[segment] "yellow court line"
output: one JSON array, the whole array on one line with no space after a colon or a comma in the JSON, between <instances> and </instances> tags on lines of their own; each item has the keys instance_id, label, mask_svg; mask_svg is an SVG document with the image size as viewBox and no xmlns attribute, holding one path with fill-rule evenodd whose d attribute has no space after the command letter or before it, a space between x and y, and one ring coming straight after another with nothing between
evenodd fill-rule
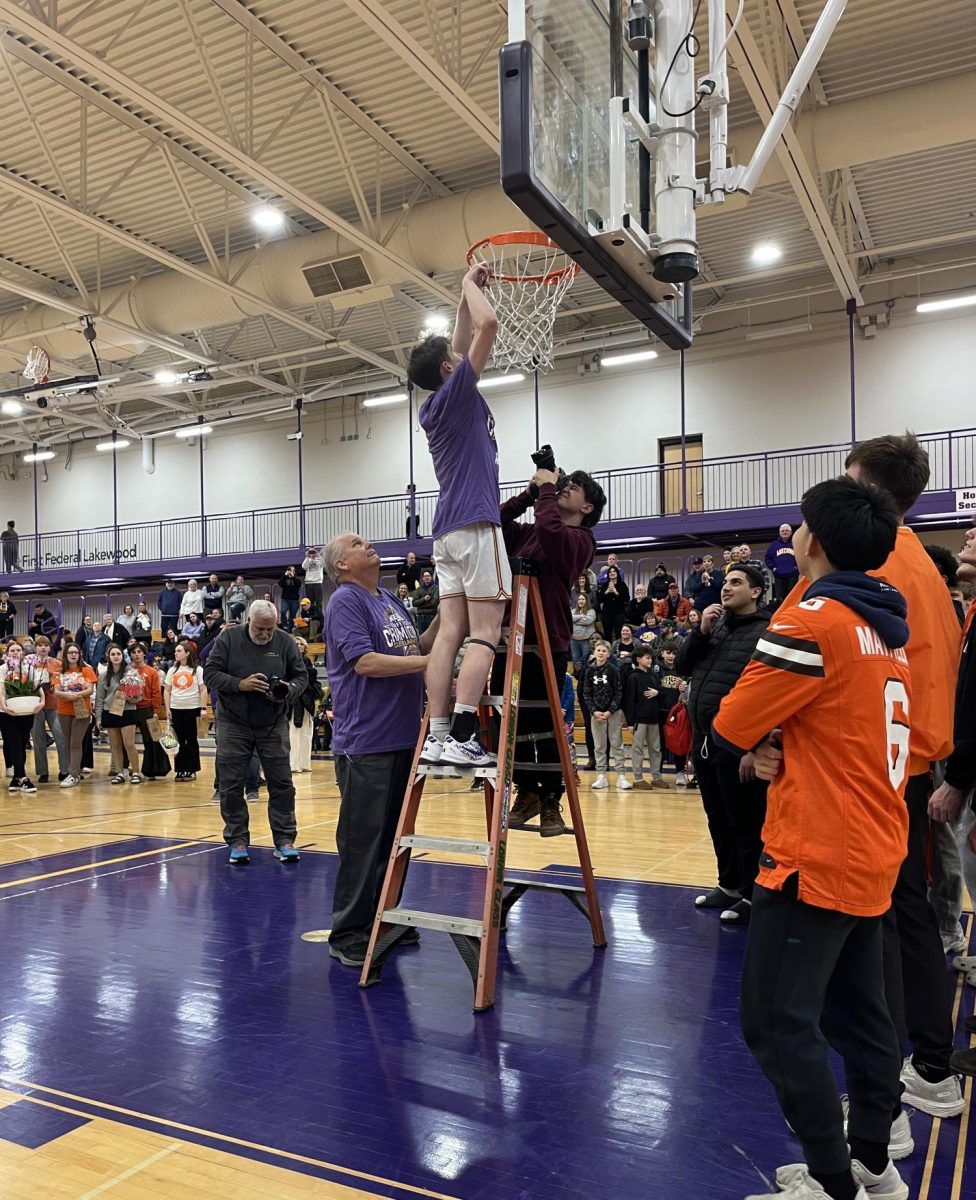
<instances>
[{"instance_id":1,"label":"yellow court line","mask_svg":"<svg viewBox=\"0 0 976 1200\"><path fill-rule=\"evenodd\" d=\"M110 859L102 860L31 877L0 883L0 890L16 887L53 878L152 856L202 844L203 839L194 839L182 843Z\"/></svg>"},{"instance_id":2,"label":"yellow court line","mask_svg":"<svg viewBox=\"0 0 976 1200\"><path fill-rule=\"evenodd\" d=\"M930 1189L936 1151L944 1119L936 1117L933 1119L926 1159L919 1190L918 1200L926 1200ZM963 991L964 975L959 972L957 980L955 997L952 1010L952 1025L953 1031L957 1024ZM959 1147L964 1145L963 1137L965 1126L961 1124L960 1129L960 1141L957 1147L957 1166L958 1162ZM967 1110L964 1110L963 1120L966 1120Z\"/></svg>"},{"instance_id":3,"label":"yellow court line","mask_svg":"<svg viewBox=\"0 0 976 1200\"><path fill-rule=\"evenodd\" d=\"M291 1152L271 1146L253 1142L129 1109L4 1075L0 1075L0 1084L13 1084L18 1087L31 1089L67 1100L83 1103L99 1109L204 1137L233 1146L238 1146L291 1161L326 1169L351 1178L380 1184L434 1200L459 1200L458 1197L426 1189L422 1187ZM92 1114L29 1095L18 1094L22 1099L92 1120Z\"/></svg>"}]
</instances>

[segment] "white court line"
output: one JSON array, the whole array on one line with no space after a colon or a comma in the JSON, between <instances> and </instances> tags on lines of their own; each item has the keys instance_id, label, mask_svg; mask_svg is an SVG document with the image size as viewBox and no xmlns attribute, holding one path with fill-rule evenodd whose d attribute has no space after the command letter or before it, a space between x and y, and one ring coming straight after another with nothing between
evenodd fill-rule
<instances>
[{"instance_id":1,"label":"white court line","mask_svg":"<svg viewBox=\"0 0 976 1200\"><path fill-rule=\"evenodd\" d=\"M94 1198L102 1195L123 1182L142 1172L165 1157L182 1148L182 1143L175 1142L106 1182L86 1192L76 1200L94 1200Z\"/></svg>"},{"instance_id":2,"label":"white court line","mask_svg":"<svg viewBox=\"0 0 976 1200\"><path fill-rule=\"evenodd\" d=\"M0 897L0 903L9 900L42 893L47 891L83 883L89 884L94 880L99 880L113 876L123 874L150 866L159 865L177 861L183 858L195 856L212 852L223 847L224 843L220 843L208 846L201 850L189 851L185 854L177 855L170 855L156 860L152 860L116 870L99 874L80 875L75 878L55 884L20 892L9 892ZM92 864L95 868L99 864Z\"/></svg>"}]
</instances>

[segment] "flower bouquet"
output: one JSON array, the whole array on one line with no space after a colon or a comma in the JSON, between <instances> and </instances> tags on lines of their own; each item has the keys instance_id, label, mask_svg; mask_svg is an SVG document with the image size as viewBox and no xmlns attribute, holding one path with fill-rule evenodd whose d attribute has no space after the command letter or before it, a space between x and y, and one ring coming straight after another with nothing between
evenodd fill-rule
<instances>
[{"instance_id":1,"label":"flower bouquet","mask_svg":"<svg viewBox=\"0 0 976 1200\"><path fill-rule=\"evenodd\" d=\"M36 710L42 686L50 681L50 675L46 669L38 667L36 656L32 655L23 656L9 655L4 659L5 671L3 686L6 697L7 707L17 715L32 715Z\"/></svg>"},{"instance_id":2,"label":"flower bouquet","mask_svg":"<svg viewBox=\"0 0 976 1200\"><path fill-rule=\"evenodd\" d=\"M140 672L133 667L129 667L123 674L119 685L119 689L127 701L138 701L143 698L145 687L145 682Z\"/></svg>"}]
</instances>

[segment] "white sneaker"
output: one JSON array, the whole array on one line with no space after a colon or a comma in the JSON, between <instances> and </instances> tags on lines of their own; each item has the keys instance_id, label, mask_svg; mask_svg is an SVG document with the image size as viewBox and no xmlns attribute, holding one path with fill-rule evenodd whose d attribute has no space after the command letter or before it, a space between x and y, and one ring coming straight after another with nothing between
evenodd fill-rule
<instances>
[{"instance_id":1,"label":"white sneaker","mask_svg":"<svg viewBox=\"0 0 976 1200\"><path fill-rule=\"evenodd\" d=\"M934 1117L947 1118L959 1116L963 1111L965 1104L958 1076L952 1075L940 1083L928 1083L918 1074L911 1061L902 1068L901 1080L905 1087L902 1102Z\"/></svg>"},{"instance_id":2,"label":"white sneaker","mask_svg":"<svg viewBox=\"0 0 976 1200\"><path fill-rule=\"evenodd\" d=\"M603 789L607 789L609 785L607 776L603 773L599 773L591 786L593 790Z\"/></svg>"},{"instance_id":3,"label":"white sneaker","mask_svg":"<svg viewBox=\"0 0 976 1200\"><path fill-rule=\"evenodd\" d=\"M780 1171L796 1172L791 1174L789 1183L778 1192L749 1195L745 1200L783 1200L784 1196L792 1200L830 1200L829 1196L810 1175L805 1164L791 1164L790 1166L779 1169L776 1174L778 1182ZM868 1195L863 1186L859 1186L854 1200L868 1200Z\"/></svg>"},{"instance_id":4,"label":"white sneaker","mask_svg":"<svg viewBox=\"0 0 976 1200\"><path fill-rule=\"evenodd\" d=\"M961 925L957 923L955 931L950 934L942 933L941 937L943 948L945 953L954 953L965 951L968 946L968 940L962 929Z\"/></svg>"},{"instance_id":5,"label":"white sneaker","mask_svg":"<svg viewBox=\"0 0 976 1200\"><path fill-rule=\"evenodd\" d=\"M440 763L472 767L485 767L496 766L496 754L485 750L476 734L464 742L459 742L448 734L441 749Z\"/></svg>"},{"instance_id":6,"label":"white sneaker","mask_svg":"<svg viewBox=\"0 0 976 1200\"><path fill-rule=\"evenodd\" d=\"M675 779L675 786L680 787L687 787L687 775L683 772L677 772Z\"/></svg>"},{"instance_id":7,"label":"white sneaker","mask_svg":"<svg viewBox=\"0 0 976 1200\"><path fill-rule=\"evenodd\" d=\"M425 740L420 757L420 763L435 764L441 761L443 750L443 744L434 735L429 734Z\"/></svg>"},{"instance_id":8,"label":"white sneaker","mask_svg":"<svg viewBox=\"0 0 976 1200\"><path fill-rule=\"evenodd\" d=\"M632 790L633 785L627 777L627 776L621 773L617 775L616 785L619 790Z\"/></svg>"},{"instance_id":9,"label":"white sneaker","mask_svg":"<svg viewBox=\"0 0 976 1200\"><path fill-rule=\"evenodd\" d=\"M898 1116L892 1123L889 1135L888 1151L890 1160L899 1161L911 1155L914 1150L914 1144L909 1115L903 1107ZM840 1097L842 1107L845 1139L848 1132L849 1108L849 1097L845 1094Z\"/></svg>"},{"instance_id":10,"label":"white sneaker","mask_svg":"<svg viewBox=\"0 0 976 1200\"><path fill-rule=\"evenodd\" d=\"M852 1173L856 1182L862 1187L866 1196L872 1200L908 1200L909 1190L894 1165L890 1160L884 1172L878 1176L873 1175L858 1160L852 1160ZM805 1162L787 1165L777 1169L775 1176L776 1184L782 1189L788 1188L793 1180L805 1176L809 1178L809 1170Z\"/></svg>"},{"instance_id":11,"label":"white sneaker","mask_svg":"<svg viewBox=\"0 0 976 1200\"><path fill-rule=\"evenodd\" d=\"M58 784L62 788L71 788L80 785L81 779L70 774L65 777L65 779Z\"/></svg>"},{"instance_id":12,"label":"white sneaker","mask_svg":"<svg viewBox=\"0 0 976 1200\"><path fill-rule=\"evenodd\" d=\"M976 955L964 955L960 954L955 956L952 963L953 967L961 972L966 973L976 970Z\"/></svg>"}]
</instances>

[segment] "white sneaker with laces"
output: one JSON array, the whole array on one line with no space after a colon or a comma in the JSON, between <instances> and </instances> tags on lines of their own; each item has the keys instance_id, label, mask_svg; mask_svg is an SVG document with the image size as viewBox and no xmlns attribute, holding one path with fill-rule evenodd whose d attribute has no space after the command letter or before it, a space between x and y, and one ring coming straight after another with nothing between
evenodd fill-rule
<instances>
[{"instance_id":1,"label":"white sneaker with laces","mask_svg":"<svg viewBox=\"0 0 976 1200\"><path fill-rule=\"evenodd\" d=\"M496 764L495 754L485 750L476 734L464 742L459 742L448 734L441 750L440 762L447 764L474 767L490 767Z\"/></svg>"},{"instance_id":2,"label":"white sneaker with laces","mask_svg":"<svg viewBox=\"0 0 976 1200\"><path fill-rule=\"evenodd\" d=\"M428 734L422 749L420 759L421 763L435 764L441 761L443 750L443 745L433 734Z\"/></svg>"},{"instance_id":3,"label":"white sneaker with laces","mask_svg":"<svg viewBox=\"0 0 976 1200\"><path fill-rule=\"evenodd\" d=\"M914 1142L909 1115L903 1107L898 1116L892 1123L889 1135L888 1151L890 1159L894 1161L899 1161L911 1155L914 1150ZM844 1093L840 1098L843 1113L845 1139L848 1133L849 1107L849 1097Z\"/></svg>"},{"instance_id":4,"label":"white sneaker with laces","mask_svg":"<svg viewBox=\"0 0 976 1200\"><path fill-rule=\"evenodd\" d=\"M619 790L632 790L633 785L625 774L619 773L617 776L616 785Z\"/></svg>"},{"instance_id":5,"label":"white sneaker with laces","mask_svg":"<svg viewBox=\"0 0 976 1200\"><path fill-rule=\"evenodd\" d=\"M791 1175L789 1183L779 1191L748 1196L744 1200L783 1200L784 1196L790 1200L831 1200L823 1189L810 1175L805 1164L793 1164L788 1167L782 1168L776 1173L778 1182L780 1171L791 1171L795 1168L801 1168L796 1173ZM863 1186L859 1186L854 1200L868 1200L868 1195Z\"/></svg>"},{"instance_id":6,"label":"white sneaker with laces","mask_svg":"<svg viewBox=\"0 0 976 1200\"><path fill-rule=\"evenodd\" d=\"M976 970L976 955L967 955L959 954L953 960L952 966L961 972L965 973Z\"/></svg>"},{"instance_id":7,"label":"white sneaker with laces","mask_svg":"<svg viewBox=\"0 0 976 1200\"><path fill-rule=\"evenodd\" d=\"M957 922L956 929L951 933L941 933L941 938L945 954L965 951L968 946L968 940L962 929L961 925Z\"/></svg>"},{"instance_id":8,"label":"white sneaker with laces","mask_svg":"<svg viewBox=\"0 0 976 1200\"><path fill-rule=\"evenodd\" d=\"M961 1089L959 1078L953 1075L938 1083L929 1083L920 1076L910 1061L903 1068L900 1079L905 1086L902 1102L934 1117L947 1118L959 1116L963 1111L965 1104Z\"/></svg>"},{"instance_id":9,"label":"white sneaker with laces","mask_svg":"<svg viewBox=\"0 0 976 1200\"><path fill-rule=\"evenodd\" d=\"M593 790L603 789L607 789L609 785L607 777L604 773L599 773L591 786Z\"/></svg>"},{"instance_id":10,"label":"white sneaker with laces","mask_svg":"<svg viewBox=\"0 0 976 1200\"><path fill-rule=\"evenodd\" d=\"M60 788L71 788L80 785L81 779L73 775L69 774L59 784Z\"/></svg>"},{"instance_id":11,"label":"white sneaker with laces","mask_svg":"<svg viewBox=\"0 0 976 1200\"><path fill-rule=\"evenodd\" d=\"M675 779L675 786L680 787L687 787L687 777L685 772L677 772Z\"/></svg>"},{"instance_id":12,"label":"white sneaker with laces","mask_svg":"<svg viewBox=\"0 0 976 1200\"><path fill-rule=\"evenodd\" d=\"M876 1177L859 1162L852 1160L852 1172L855 1181L864 1191L869 1200L908 1200L909 1189L902 1179L897 1169L890 1159L884 1172ZM805 1163L796 1163L778 1168L775 1174L775 1181L780 1188L786 1189L794 1179L804 1176L809 1177L809 1169Z\"/></svg>"}]
</instances>

